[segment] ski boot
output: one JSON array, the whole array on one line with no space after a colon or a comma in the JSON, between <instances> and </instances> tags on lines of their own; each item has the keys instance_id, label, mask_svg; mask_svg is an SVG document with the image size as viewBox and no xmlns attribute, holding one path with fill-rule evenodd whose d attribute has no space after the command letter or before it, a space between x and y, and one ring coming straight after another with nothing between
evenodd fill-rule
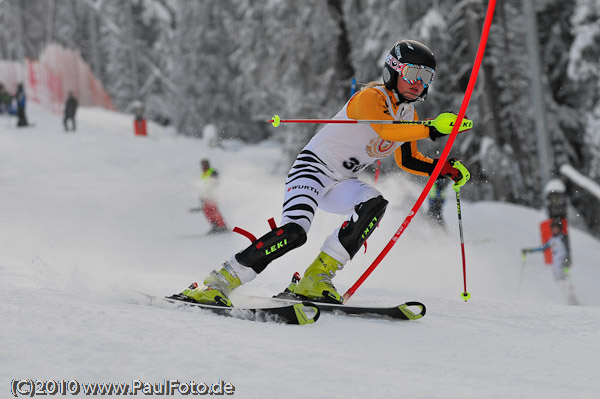
<instances>
[{"instance_id":1,"label":"ski boot","mask_svg":"<svg viewBox=\"0 0 600 399\"><path fill-rule=\"evenodd\" d=\"M228 296L231 292L242 284L242 282L228 262L225 262L219 271L213 270L203 282L203 286L198 286L198 284L194 283L182 292L182 295L194 301L199 303L230 307L233 306Z\"/></svg>"},{"instance_id":2,"label":"ski boot","mask_svg":"<svg viewBox=\"0 0 600 399\"><path fill-rule=\"evenodd\" d=\"M319 302L337 303L342 304L343 300L342 296L337 292L332 282L332 278L335 276L335 272L342 269L343 265L333 258L322 251L312 264L306 270L302 279L297 283L293 281L287 290L293 294Z\"/></svg>"}]
</instances>

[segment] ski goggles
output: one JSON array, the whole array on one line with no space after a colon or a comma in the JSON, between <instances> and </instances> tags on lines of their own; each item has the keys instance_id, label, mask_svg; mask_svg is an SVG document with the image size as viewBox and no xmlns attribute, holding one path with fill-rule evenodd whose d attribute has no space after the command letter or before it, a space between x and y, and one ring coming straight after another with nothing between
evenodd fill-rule
<instances>
[{"instance_id":1,"label":"ski goggles","mask_svg":"<svg viewBox=\"0 0 600 399\"><path fill-rule=\"evenodd\" d=\"M385 62L401 76L406 81L411 84L413 84L420 80L425 88L428 88L434 79L435 73L434 69L426 66L407 63L402 63L396 59L392 54L388 54Z\"/></svg>"}]
</instances>

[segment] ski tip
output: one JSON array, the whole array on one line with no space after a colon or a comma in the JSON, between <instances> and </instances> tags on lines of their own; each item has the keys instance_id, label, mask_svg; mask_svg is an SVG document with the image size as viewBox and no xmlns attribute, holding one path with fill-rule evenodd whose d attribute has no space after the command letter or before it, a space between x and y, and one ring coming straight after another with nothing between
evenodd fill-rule
<instances>
[{"instance_id":1,"label":"ski tip","mask_svg":"<svg viewBox=\"0 0 600 399\"><path fill-rule=\"evenodd\" d=\"M416 320L422 318L426 313L426 306L420 302L413 301L411 302L407 302L403 304L398 306L398 308L406 318L408 320ZM416 307L420 309L418 313L413 312L412 310L408 309L410 307Z\"/></svg>"},{"instance_id":2,"label":"ski tip","mask_svg":"<svg viewBox=\"0 0 600 399\"><path fill-rule=\"evenodd\" d=\"M320 315L320 309L312 303L308 302L303 302L292 305L299 325L311 324L315 322L319 319Z\"/></svg>"}]
</instances>

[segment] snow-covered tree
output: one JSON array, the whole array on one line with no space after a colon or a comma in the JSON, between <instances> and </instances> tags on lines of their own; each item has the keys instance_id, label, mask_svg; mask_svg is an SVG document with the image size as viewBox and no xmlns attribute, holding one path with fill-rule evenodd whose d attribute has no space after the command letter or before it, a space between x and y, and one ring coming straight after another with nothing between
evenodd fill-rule
<instances>
[{"instance_id":1,"label":"snow-covered tree","mask_svg":"<svg viewBox=\"0 0 600 399\"><path fill-rule=\"evenodd\" d=\"M585 127L577 132L578 141L574 147L580 157L580 162L574 164L582 173L600 183L600 48L598 44L600 40L600 4L594 0L577 0L570 20L571 32L574 37L571 45L566 50L569 59L565 66L569 81L574 83L571 100L577 107L577 112L574 117ZM583 215L589 226L596 235L600 235L600 208L597 200L588 193L578 187L571 187L570 191L572 200Z\"/></svg>"},{"instance_id":2,"label":"snow-covered tree","mask_svg":"<svg viewBox=\"0 0 600 399\"><path fill-rule=\"evenodd\" d=\"M220 137L232 137L254 142L270 136L282 140L291 157L320 127L313 125L289 125L274 129L264 121L276 113L284 117L327 118L335 114L349 97L352 77L361 85L381 78L384 56L396 40L417 39L431 47L437 58L436 77L426 102L415 104L421 118L460 108L472 66L488 2L483 0L305 0L301 2L274 0L213 0L191 1L167 0L131 0L124 2L109 0L5 0L0 3L0 54L4 59L35 58L48 42L55 41L77 50L94 67L119 109L125 111L137 96L146 103L146 116L161 122L172 122L182 134L199 136L207 123L217 125ZM473 131L458 137L451 155L460 157L469 165L473 178L465 193L470 199L496 199L541 207L542 199L530 82L532 77L527 44L522 0L498 1L482 68L466 115L476 123ZM557 167L566 162L600 182L600 47L600 5L597 0L535 0L548 128ZM580 190L572 189L571 198L592 229L600 230L598 202ZM435 156L444 143L436 142L425 149ZM127 18L130 9L132 24Z\"/></svg>"}]
</instances>

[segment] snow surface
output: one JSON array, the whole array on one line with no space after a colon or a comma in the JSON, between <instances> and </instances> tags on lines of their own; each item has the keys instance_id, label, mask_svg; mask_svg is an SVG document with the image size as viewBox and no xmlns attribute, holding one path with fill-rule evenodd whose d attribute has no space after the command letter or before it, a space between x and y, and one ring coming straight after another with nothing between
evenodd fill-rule
<instances>
[{"instance_id":1,"label":"snow surface","mask_svg":"<svg viewBox=\"0 0 600 399\"><path fill-rule=\"evenodd\" d=\"M274 142L228 150L207 147L202 140L177 136L168 130L149 123L149 137L134 137L131 116L91 108L79 110L77 133L63 133L60 117L31 104L28 117L37 125L17 130L15 120L0 119L0 339L0 397L9 397L10 381L16 378L77 380L81 382L160 382L167 379L213 383L221 379L235 386L235 398L593 398L600 390L600 291L600 242L575 228L570 235L574 261L572 276L576 294L584 306L569 306L540 254L531 254L523 265L519 248L538 244L542 211L504 203L462 201L467 264L467 283L473 298L466 303L459 298L463 288L462 269L455 204L450 190L444 210L449 232L430 226L420 212L382 263L350 301L354 304L391 305L418 299L427 304L427 316L413 323L323 315L315 325L293 326L225 318L193 309L175 309L166 303L152 304L136 291L162 296L178 292L193 281L201 281L210 270L248 244L242 235L204 236L209 226L201 214L187 212L197 205L199 160L208 156L221 175L220 206L230 226L240 226L258 235L267 231L269 216L278 219L285 173L272 172L291 163ZM339 290L345 292L383 248L408 213L425 182L400 173L384 176L378 186L391 203L379 230L370 238L367 254L361 253L334 279ZM321 242L340 221L340 216L318 213L306 245L273 263L261 276L232 295L233 302L243 306L251 296L269 296L285 287L294 271L302 271L318 252Z\"/></svg>"}]
</instances>

